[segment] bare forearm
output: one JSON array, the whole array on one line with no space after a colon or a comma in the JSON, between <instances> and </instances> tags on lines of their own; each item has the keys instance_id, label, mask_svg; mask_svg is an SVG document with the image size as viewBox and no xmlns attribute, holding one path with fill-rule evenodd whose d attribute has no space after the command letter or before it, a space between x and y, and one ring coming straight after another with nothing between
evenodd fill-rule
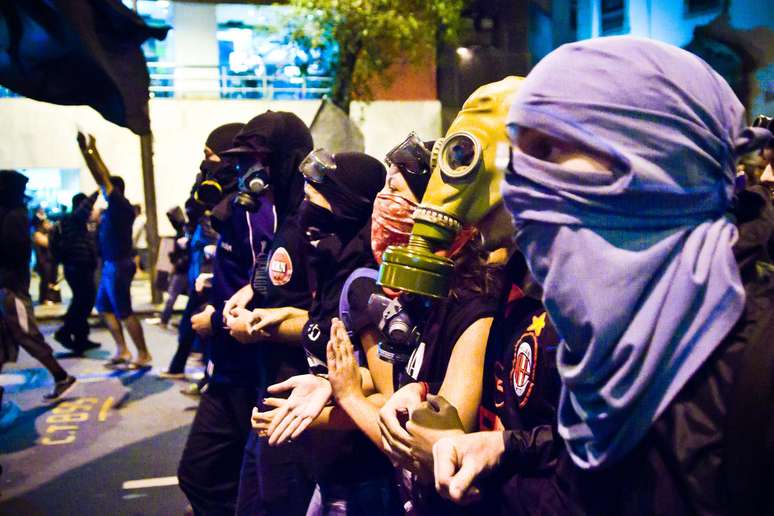
<instances>
[{"instance_id":1,"label":"bare forearm","mask_svg":"<svg viewBox=\"0 0 774 516\"><path fill-rule=\"evenodd\" d=\"M79 133L79 145L83 156L89 170L94 180L103 190L104 195L108 196L112 191L113 186L110 180L110 172L97 150L95 141L89 136L90 140L87 141L85 135Z\"/></svg>"},{"instance_id":2,"label":"bare forearm","mask_svg":"<svg viewBox=\"0 0 774 516\"><path fill-rule=\"evenodd\" d=\"M340 400L337 407L332 407L332 412L338 411L342 412L353 427L361 431L382 451L382 443L379 425L379 409L385 404L385 398L380 394L374 394L367 398L362 396L354 396Z\"/></svg>"},{"instance_id":3,"label":"bare forearm","mask_svg":"<svg viewBox=\"0 0 774 516\"><path fill-rule=\"evenodd\" d=\"M290 344L300 344L302 333L304 326L308 320L308 313L307 311L291 307L284 307L284 319L270 331L272 338L278 341Z\"/></svg>"}]
</instances>

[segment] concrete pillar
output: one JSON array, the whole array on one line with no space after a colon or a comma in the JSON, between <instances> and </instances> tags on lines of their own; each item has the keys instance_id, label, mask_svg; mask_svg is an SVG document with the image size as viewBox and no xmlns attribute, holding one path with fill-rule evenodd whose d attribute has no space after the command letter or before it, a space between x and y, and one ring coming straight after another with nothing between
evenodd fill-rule
<instances>
[{"instance_id":1,"label":"concrete pillar","mask_svg":"<svg viewBox=\"0 0 774 516\"><path fill-rule=\"evenodd\" d=\"M171 44L173 58L176 65L175 74L175 98L219 98L219 54L217 36L216 5L175 1L172 5L172 25L175 29Z\"/></svg>"}]
</instances>

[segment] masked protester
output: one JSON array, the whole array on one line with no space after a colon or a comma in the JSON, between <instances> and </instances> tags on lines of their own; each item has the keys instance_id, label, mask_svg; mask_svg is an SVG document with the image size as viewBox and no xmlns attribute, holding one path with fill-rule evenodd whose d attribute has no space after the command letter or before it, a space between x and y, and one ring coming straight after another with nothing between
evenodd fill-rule
<instances>
[{"instance_id":1,"label":"masked protester","mask_svg":"<svg viewBox=\"0 0 774 516\"><path fill-rule=\"evenodd\" d=\"M765 479L773 458L763 443L771 441L772 399L771 378L774 356L766 337L774 327L770 312L772 293L758 277L743 285L733 251L737 230L727 215L734 186L735 160L770 137L743 124L744 110L727 83L699 58L673 46L628 37L612 37L561 46L533 69L512 105L508 127L514 148L502 195L517 224L517 241L537 282L542 285L544 302L561 339L556 357L562 384L557 426L567 448L557 468L553 492L541 497L541 514L748 514L773 512ZM457 465L466 470L465 457L458 457ZM575 77L571 88L561 77Z\"/></svg>"},{"instance_id":2,"label":"masked protester","mask_svg":"<svg viewBox=\"0 0 774 516\"><path fill-rule=\"evenodd\" d=\"M192 198L186 204L188 226L182 239L177 239L182 245L180 250L184 261L188 262L185 272L188 298L184 311L181 317L178 332L178 346L167 370L158 375L163 378L180 379L185 378L185 367L188 357L198 339L200 343L206 339L198 337L192 326L192 317L202 311L206 304L206 298L196 291L196 280L202 272L205 263L204 248L217 242L217 234L211 227L208 215L204 205ZM207 138L203 149L204 159L200 166L200 173L193 190L193 196L212 165L218 166L221 162L220 153L230 148L234 137L245 125L240 123L229 123L214 129ZM162 314L161 323L166 318Z\"/></svg>"},{"instance_id":3,"label":"masked protester","mask_svg":"<svg viewBox=\"0 0 774 516\"><path fill-rule=\"evenodd\" d=\"M6 362L15 362L20 346L47 368L56 382L53 391L43 397L47 401L54 401L59 399L72 389L77 380L65 371L54 357L52 348L47 344L36 323L29 293L30 279L30 271L29 267L32 245L26 206L25 190L28 180L25 176L14 170L1 170L0 175L0 238L3 244L0 248L0 370ZM0 408L2 405L3 388L0 388Z\"/></svg>"},{"instance_id":4,"label":"masked protester","mask_svg":"<svg viewBox=\"0 0 774 516\"><path fill-rule=\"evenodd\" d=\"M223 198L212 208L212 225L219 235L213 266L212 286L205 311L194 316L192 323L197 333L212 335L209 383L202 396L178 470L181 488L188 498L196 514L234 514L243 452L250 429L250 414L258 393L264 384L265 366L260 347L244 346L229 335L223 315L224 303L250 280L250 274L256 264L263 260L279 226L288 212L288 206L299 203L303 182L291 165L294 157L308 152L312 145L311 134L301 120L291 113L269 111L252 119L233 140L236 147L220 153L237 164L227 168L237 180L234 186L223 189ZM258 191L241 191L242 167L251 168L258 165L263 172L263 187ZM237 201L242 193L249 193L251 205ZM260 148L259 152L244 152L245 143L250 149ZM225 180L220 186L232 184ZM228 177L219 176L219 181Z\"/></svg>"},{"instance_id":5,"label":"masked protester","mask_svg":"<svg viewBox=\"0 0 774 516\"><path fill-rule=\"evenodd\" d=\"M384 167L375 159L361 153L340 153L333 155L319 149L310 154L299 167L306 181L306 196L298 211L299 224L304 230L309 247L307 261L313 295L312 304L306 312L283 309L254 311L256 332L269 331L274 339L287 339L300 342L307 356L309 370L318 373L326 371L326 345L333 318L337 315L340 293L347 276L357 267L374 266L370 242L370 226L371 208L379 188L384 184ZM271 425L271 431L261 431L271 445L293 440L304 448L310 460L310 466L319 487L319 494L314 497L307 514L328 514L334 508L350 514L393 514L397 510L396 499L392 494L390 465L362 434L350 432L311 432L299 437L329 399L331 394L330 386L324 378L313 375L299 375L269 387L269 393L274 395L290 389L291 393L287 400L268 399L263 410L254 416L256 426L264 429ZM272 266L273 259L269 265L270 274L280 269ZM308 412L309 405L316 407L316 414ZM266 421L266 426L257 425L257 421Z\"/></svg>"}]
</instances>

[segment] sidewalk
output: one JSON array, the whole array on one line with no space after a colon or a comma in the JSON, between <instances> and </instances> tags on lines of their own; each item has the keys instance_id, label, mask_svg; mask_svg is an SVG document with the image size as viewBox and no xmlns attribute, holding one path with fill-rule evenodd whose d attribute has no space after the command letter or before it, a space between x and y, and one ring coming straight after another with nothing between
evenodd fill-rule
<instances>
[{"instance_id":1,"label":"sidewalk","mask_svg":"<svg viewBox=\"0 0 774 516\"><path fill-rule=\"evenodd\" d=\"M34 304L34 312L38 321L47 321L60 319L64 316L72 296L70 288L63 279L60 283L62 302L50 305L37 305L37 298L39 278L33 272L30 290ZM151 289L147 273L139 272L133 280L131 289L133 310L137 314L143 316L157 315L163 308L163 303L158 305L151 302ZM188 298L184 296L179 296L175 305L175 312L182 312ZM96 310L91 315L96 316Z\"/></svg>"}]
</instances>

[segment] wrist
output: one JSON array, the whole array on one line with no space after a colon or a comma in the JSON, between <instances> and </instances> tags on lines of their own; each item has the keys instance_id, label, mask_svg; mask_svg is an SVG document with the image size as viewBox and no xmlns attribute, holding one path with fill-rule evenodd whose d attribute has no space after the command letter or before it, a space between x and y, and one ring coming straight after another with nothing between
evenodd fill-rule
<instances>
[{"instance_id":1,"label":"wrist","mask_svg":"<svg viewBox=\"0 0 774 516\"><path fill-rule=\"evenodd\" d=\"M338 404L345 408L348 406L352 406L366 399L365 395L363 394L362 390L358 389L349 389L344 392L339 393L334 391L334 395Z\"/></svg>"}]
</instances>

